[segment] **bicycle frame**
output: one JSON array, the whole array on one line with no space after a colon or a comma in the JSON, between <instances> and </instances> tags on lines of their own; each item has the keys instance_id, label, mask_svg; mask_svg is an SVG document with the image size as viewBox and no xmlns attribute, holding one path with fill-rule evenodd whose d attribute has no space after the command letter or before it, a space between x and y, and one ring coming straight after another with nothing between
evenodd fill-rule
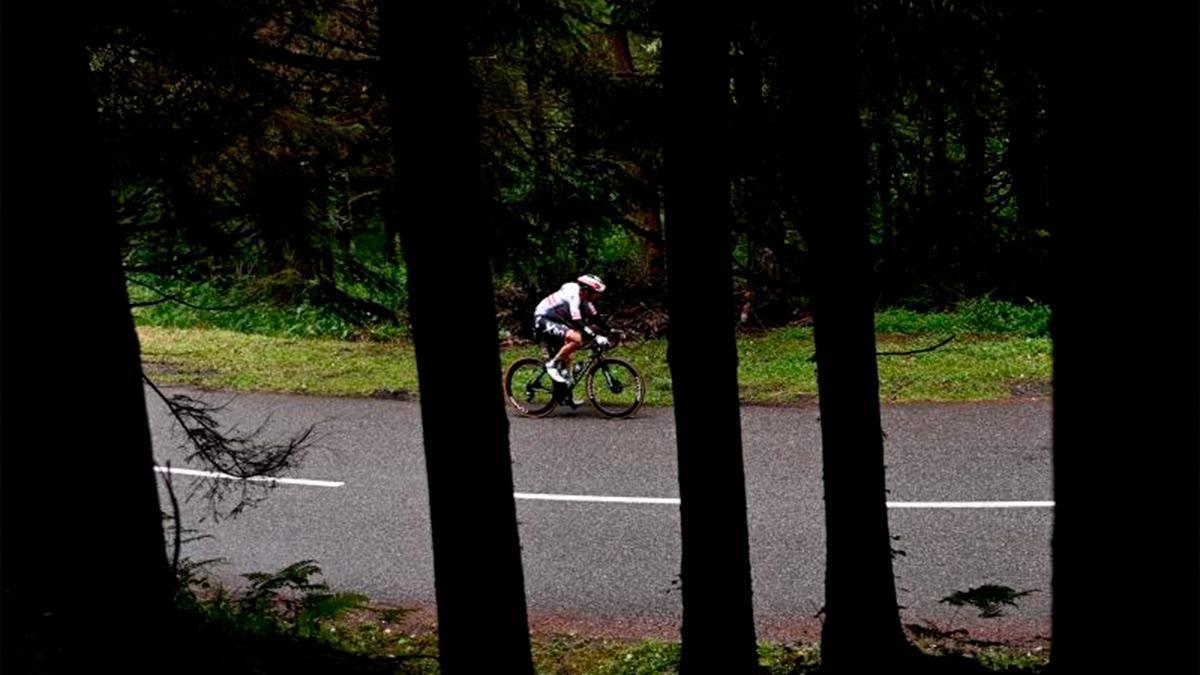
<instances>
[{"instance_id":1,"label":"bicycle frame","mask_svg":"<svg viewBox=\"0 0 1200 675\"><path fill-rule=\"evenodd\" d=\"M572 397L576 386L585 379L585 375L595 367L600 361L603 354L607 349L600 347L593 341L582 347L589 350L590 354L583 360L572 364L570 371L570 385L565 385L566 391L560 398L564 399L568 397Z\"/></svg>"},{"instance_id":2,"label":"bicycle frame","mask_svg":"<svg viewBox=\"0 0 1200 675\"><path fill-rule=\"evenodd\" d=\"M609 417L624 417L633 413L642 403L644 394L642 377L633 366L623 359L608 357L606 353L616 347L615 343L596 344L593 340L582 345L589 353L580 355L567 371L568 382L553 381L545 367L547 361L529 357L518 359L507 368L504 377L505 395L514 408L526 416L542 416L549 413L556 405L567 405L574 409L578 407L574 393L576 387L582 382L586 383L587 399L602 415ZM619 396L624 392L634 393L635 399L625 402L615 402L610 396ZM545 345L547 353L552 354L561 348L551 343ZM516 373L523 373L519 380L514 380Z\"/></svg>"}]
</instances>

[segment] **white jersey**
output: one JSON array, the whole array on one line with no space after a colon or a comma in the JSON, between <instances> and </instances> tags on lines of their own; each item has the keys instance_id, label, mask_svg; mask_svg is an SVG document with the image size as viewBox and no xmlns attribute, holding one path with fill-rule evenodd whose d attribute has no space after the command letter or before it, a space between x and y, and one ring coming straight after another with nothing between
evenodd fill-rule
<instances>
[{"instance_id":1,"label":"white jersey","mask_svg":"<svg viewBox=\"0 0 1200 675\"><path fill-rule=\"evenodd\" d=\"M579 322L586 316L593 316L598 312L592 303L581 301L579 284L574 282L568 282L557 291L544 298L537 306L535 310L535 316L545 316L553 320L565 323Z\"/></svg>"}]
</instances>

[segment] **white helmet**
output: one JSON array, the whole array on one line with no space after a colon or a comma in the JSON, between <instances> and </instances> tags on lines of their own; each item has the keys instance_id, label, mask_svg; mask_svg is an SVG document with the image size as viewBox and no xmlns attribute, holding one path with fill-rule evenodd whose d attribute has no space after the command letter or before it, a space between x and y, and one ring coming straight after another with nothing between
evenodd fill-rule
<instances>
[{"instance_id":1,"label":"white helmet","mask_svg":"<svg viewBox=\"0 0 1200 675\"><path fill-rule=\"evenodd\" d=\"M577 282L590 288L597 293L602 293L606 287L599 277L590 274L586 274L578 277Z\"/></svg>"}]
</instances>

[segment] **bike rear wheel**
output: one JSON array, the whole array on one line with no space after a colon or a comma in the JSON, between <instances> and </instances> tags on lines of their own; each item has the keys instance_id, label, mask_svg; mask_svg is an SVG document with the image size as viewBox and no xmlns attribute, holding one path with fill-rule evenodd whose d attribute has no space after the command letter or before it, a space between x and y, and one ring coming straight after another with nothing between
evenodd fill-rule
<instances>
[{"instance_id":1,"label":"bike rear wheel","mask_svg":"<svg viewBox=\"0 0 1200 675\"><path fill-rule=\"evenodd\" d=\"M624 417L634 414L643 403L645 393L643 380L635 368L623 359L603 358L588 373L586 382L587 396L592 405L602 414L609 417Z\"/></svg>"},{"instance_id":2,"label":"bike rear wheel","mask_svg":"<svg viewBox=\"0 0 1200 675\"><path fill-rule=\"evenodd\" d=\"M523 358L510 365L505 374L503 382L505 396L508 403L522 415L533 417L544 416L553 410L556 405L554 382L549 376L542 361L532 358Z\"/></svg>"}]
</instances>

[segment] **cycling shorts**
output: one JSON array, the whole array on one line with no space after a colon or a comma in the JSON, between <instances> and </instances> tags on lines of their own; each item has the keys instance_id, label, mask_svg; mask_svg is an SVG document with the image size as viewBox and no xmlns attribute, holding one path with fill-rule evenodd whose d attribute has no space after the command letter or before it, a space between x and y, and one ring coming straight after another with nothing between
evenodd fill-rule
<instances>
[{"instance_id":1,"label":"cycling shorts","mask_svg":"<svg viewBox=\"0 0 1200 675\"><path fill-rule=\"evenodd\" d=\"M539 315L535 317L535 332L540 335L545 335L560 339L565 339L569 331L574 329L565 324L554 320L544 315Z\"/></svg>"}]
</instances>

